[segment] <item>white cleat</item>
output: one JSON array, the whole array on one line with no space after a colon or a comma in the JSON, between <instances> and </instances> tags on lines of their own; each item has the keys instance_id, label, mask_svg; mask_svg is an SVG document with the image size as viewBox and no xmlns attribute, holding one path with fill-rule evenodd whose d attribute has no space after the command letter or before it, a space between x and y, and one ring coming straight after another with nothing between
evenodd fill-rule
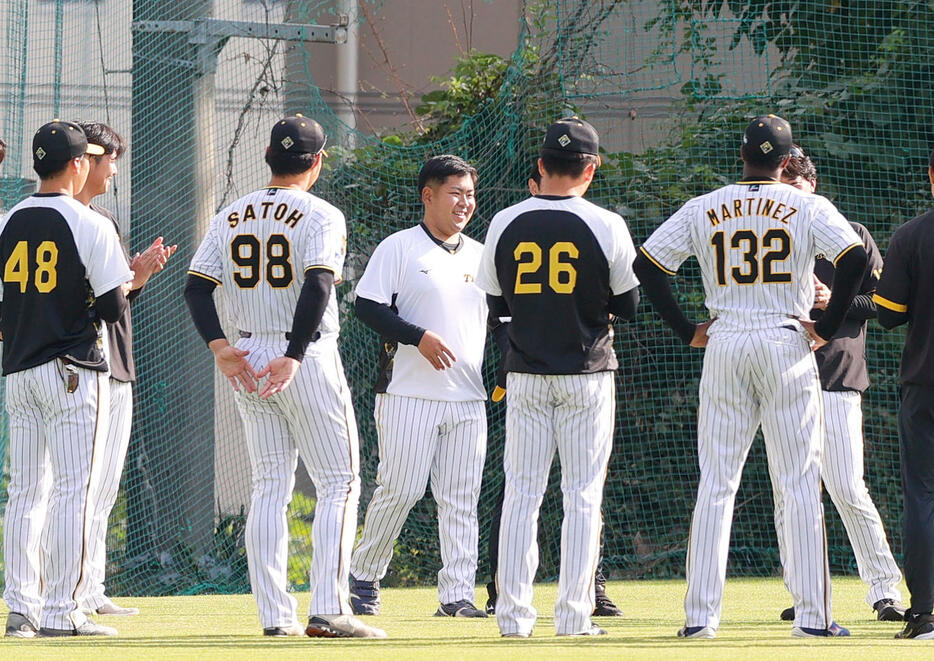
<instances>
[{"instance_id":1,"label":"white cleat","mask_svg":"<svg viewBox=\"0 0 934 661\"><path fill-rule=\"evenodd\" d=\"M308 637L342 638L387 638L387 633L383 630L366 624L351 615L341 614L337 615L316 615L310 616L305 632Z\"/></svg>"},{"instance_id":2,"label":"white cleat","mask_svg":"<svg viewBox=\"0 0 934 661\"><path fill-rule=\"evenodd\" d=\"M581 632L569 633L557 633L556 636L596 636L607 635L607 631L593 623L591 623L590 627Z\"/></svg>"},{"instance_id":3,"label":"white cleat","mask_svg":"<svg viewBox=\"0 0 934 661\"><path fill-rule=\"evenodd\" d=\"M122 607L107 599L103 604L94 611L96 614L103 615L126 616L139 615L139 609L130 607Z\"/></svg>"},{"instance_id":4,"label":"white cleat","mask_svg":"<svg viewBox=\"0 0 934 661\"><path fill-rule=\"evenodd\" d=\"M689 627L685 626L678 630L677 636L681 638L700 639L712 639L716 637L716 630L707 626L697 626Z\"/></svg>"},{"instance_id":5,"label":"white cleat","mask_svg":"<svg viewBox=\"0 0 934 661\"><path fill-rule=\"evenodd\" d=\"M93 621L88 620L79 626L67 629L59 629L43 627L39 630L39 637L59 637L82 636L118 636L118 631L111 627L94 623Z\"/></svg>"}]
</instances>

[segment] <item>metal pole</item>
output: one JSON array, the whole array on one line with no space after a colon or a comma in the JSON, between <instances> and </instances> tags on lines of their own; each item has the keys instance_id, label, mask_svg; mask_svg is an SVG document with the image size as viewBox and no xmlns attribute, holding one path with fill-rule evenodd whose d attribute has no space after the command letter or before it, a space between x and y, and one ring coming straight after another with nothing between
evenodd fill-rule
<instances>
[{"instance_id":1,"label":"metal pole","mask_svg":"<svg viewBox=\"0 0 934 661\"><path fill-rule=\"evenodd\" d=\"M356 145L355 133L356 123L356 105L358 89L358 46L359 20L357 0L339 0L339 13L347 15L349 20L346 45L336 50L336 83L337 91L340 97L337 106L336 114L346 126L346 134L344 138L344 145L349 149L353 149Z\"/></svg>"}]
</instances>

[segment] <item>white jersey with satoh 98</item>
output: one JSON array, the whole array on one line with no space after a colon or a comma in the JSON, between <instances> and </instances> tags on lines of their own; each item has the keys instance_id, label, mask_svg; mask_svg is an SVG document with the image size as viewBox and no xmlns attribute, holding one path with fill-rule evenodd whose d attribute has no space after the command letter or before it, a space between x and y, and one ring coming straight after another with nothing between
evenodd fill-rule
<instances>
[{"instance_id":1,"label":"white jersey with satoh 98","mask_svg":"<svg viewBox=\"0 0 934 661\"><path fill-rule=\"evenodd\" d=\"M761 182L739 182L692 199L660 226L642 246L643 253L665 272L673 275L689 256L694 255L701 264L707 309L717 321L710 331L745 330L779 326L790 317L808 319L814 298L813 269L815 256L822 254L833 262L849 248L863 244L847 221L826 198L801 191L787 184L765 181Z\"/></svg>"},{"instance_id":2,"label":"white jersey with satoh 98","mask_svg":"<svg viewBox=\"0 0 934 661\"><path fill-rule=\"evenodd\" d=\"M244 196L217 214L190 265L190 272L213 280L224 287L230 315L240 330L252 333L285 333L291 330L296 306L304 280L303 272L318 266L333 271L336 280L340 280L344 257L346 223L342 211L310 193L285 188L268 187ZM336 297L333 288L319 328L321 339L335 338L340 330Z\"/></svg>"},{"instance_id":3,"label":"white jersey with satoh 98","mask_svg":"<svg viewBox=\"0 0 934 661\"><path fill-rule=\"evenodd\" d=\"M481 377L487 310L484 292L474 283L483 245L463 235L460 247L451 254L431 239L422 224L391 235L381 242L372 255L355 291L356 295L395 308L400 317L410 323L430 330L441 336L456 358L450 368L436 371L414 346L399 344L393 359L386 389L387 394L443 401L485 401L486 394Z\"/></svg>"}]
</instances>

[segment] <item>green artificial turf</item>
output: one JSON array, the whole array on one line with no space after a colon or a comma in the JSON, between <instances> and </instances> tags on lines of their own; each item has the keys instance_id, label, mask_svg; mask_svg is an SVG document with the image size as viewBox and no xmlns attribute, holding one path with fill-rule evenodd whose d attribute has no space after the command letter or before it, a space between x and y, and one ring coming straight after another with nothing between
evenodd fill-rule
<instances>
[{"instance_id":1,"label":"green artificial turf","mask_svg":"<svg viewBox=\"0 0 934 661\"><path fill-rule=\"evenodd\" d=\"M120 629L118 638L0 640L0 659L5 661L59 658L77 661L103 661L107 659L217 659L222 661L337 658L373 661L416 658L494 661L498 659L734 659L746 661L773 661L841 659L847 661L917 659L934 659L934 641L905 641L892 639L901 624L878 622L864 600L865 586L855 578L836 578L833 583L835 619L852 630L850 639L791 639L791 624L779 620L778 613L791 602L779 579L732 579L727 582L721 627L715 640L681 640L674 635L683 622L684 581L611 582L607 591L625 612L625 617L597 619L609 635L590 638L555 637L551 615L557 585L548 583L536 586L535 600L540 616L532 638L525 640L501 639L494 618L472 620L431 617L437 606L434 588L400 588L383 590L382 615L365 620L388 631L389 640L319 640L304 638L263 638L251 595L215 595L180 597L116 599L120 604L138 606L142 612L136 617L101 617L97 620ZM308 594L298 594L300 612L307 607ZM485 603L485 590L477 587L477 604Z\"/></svg>"}]
</instances>

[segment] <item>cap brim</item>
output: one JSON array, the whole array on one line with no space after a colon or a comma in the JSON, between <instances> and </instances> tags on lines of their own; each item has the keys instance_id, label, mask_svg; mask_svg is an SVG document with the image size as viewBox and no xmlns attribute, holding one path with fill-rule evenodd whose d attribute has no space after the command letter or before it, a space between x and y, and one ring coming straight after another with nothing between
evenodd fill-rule
<instances>
[{"instance_id":1,"label":"cap brim","mask_svg":"<svg viewBox=\"0 0 934 661\"><path fill-rule=\"evenodd\" d=\"M104 147L92 143L88 143L86 150L87 154L99 156L106 154Z\"/></svg>"}]
</instances>

